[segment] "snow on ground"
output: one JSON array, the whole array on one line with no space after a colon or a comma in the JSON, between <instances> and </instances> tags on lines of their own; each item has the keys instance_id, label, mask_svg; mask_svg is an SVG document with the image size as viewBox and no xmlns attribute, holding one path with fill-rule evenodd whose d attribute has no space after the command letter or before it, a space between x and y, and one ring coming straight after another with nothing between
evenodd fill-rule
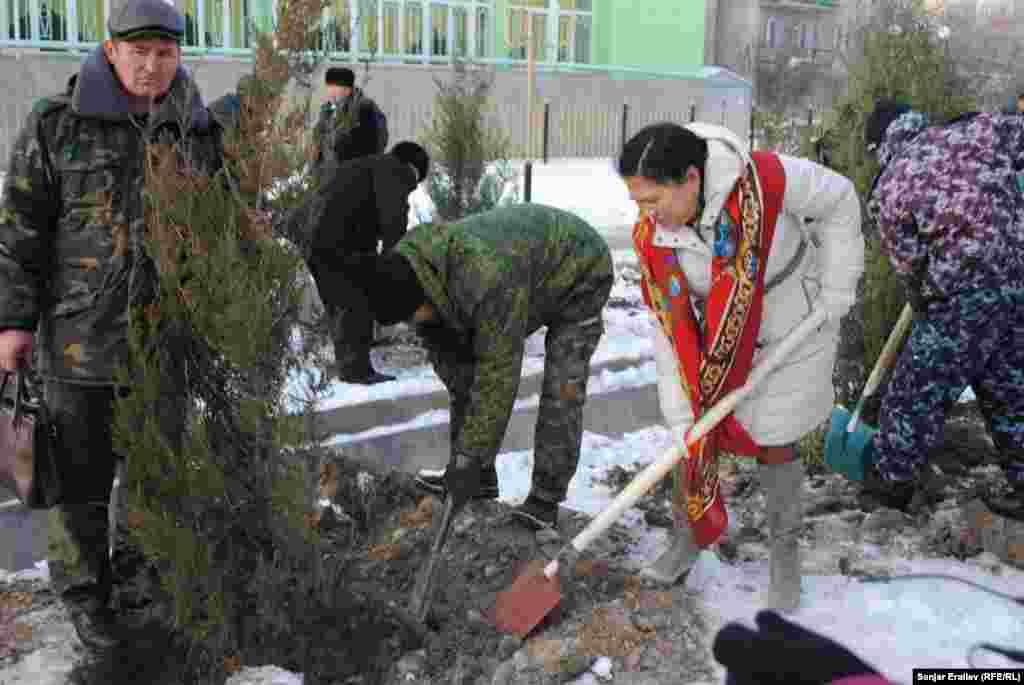
<instances>
[{"instance_id":1,"label":"snow on ground","mask_svg":"<svg viewBox=\"0 0 1024 685\"><path fill-rule=\"evenodd\" d=\"M606 234L613 233L619 238L623 227L632 225L637 217L637 209L614 169L614 160L607 158L549 160L548 164L534 163L533 201L573 211ZM324 410L374 401L426 394L443 390L443 386L429 365L395 369L382 364L379 370L397 377L396 381L370 386L332 382L326 392L316 399L318 408ZM653 354L649 335L652 323L650 317L632 308L607 307L604 313L606 330L592 360L597 365L614 360L648 360ZM637 258L631 249L612 249L617 277L610 298L640 302L636 279L624 279L622 274L637 270ZM535 374L543 370L543 329L529 337L523 375ZM429 220L434 212L432 204L422 185L410 197L410 225ZM291 378L286 391L289 397L306 398L308 385L300 375ZM520 160L512 166L521 173L523 164ZM963 399L974 399L968 388Z\"/></svg>"},{"instance_id":2,"label":"snow on ground","mask_svg":"<svg viewBox=\"0 0 1024 685\"><path fill-rule=\"evenodd\" d=\"M429 364L410 367L394 367L382 362L376 368L397 377L395 381L368 386L332 381L324 393L317 398L317 409L324 410L376 401L440 392L445 388ZM653 350L650 338L651 317L635 308L607 307L604 312L605 331L592 359L592 367L614 361L631 360L642 362L652 358ZM637 269L636 255L630 250L614 250L613 255L617 276L610 298L632 300L639 304L639 291L635 284L621 276ZM522 375L529 376L543 371L544 339L546 329L542 328L527 339ZM313 369L290 376L285 392L289 398L307 398L311 381L317 381L320 374Z\"/></svg>"},{"instance_id":3,"label":"snow on ground","mask_svg":"<svg viewBox=\"0 0 1024 685\"><path fill-rule=\"evenodd\" d=\"M654 383L656 378L656 369L653 361L649 361L641 365L617 371L604 369L589 378L587 390L589 396L625 389L645 386ZM417 416L408 422L384 425L356 434L337 434L327 441L327 445L338 447L355 442L359 442L384 435L394 434L436 425L445 424L449 421L449 411L445 409L426 412ZM514 412L539 406L539 395L535 395L515 401Z\"/></svg>"},{"instance_id":4,"label":"snow on ground","mask_svg":"<svg viewBox=\"0 0 1024 685\"><path fill-rule=\"evenodd\" d=\"M969 667L968 654L980 641L1009 646L1024 645L1024 608L963 584L938 580L894 581L887 583L865 583L847 576L822 574L804 577L804 606L792 616L795 621L843 643L897 682L910 682L912 667ZM635 211L608 160L561 160L534 166L534 201L573 210L599 227L628 225L635 219ZM580 465L570 486L566 507L596 515L611 501L612 493L600 482L612 466L646 465L659 457L670 445L671 435L662 427L650 427L616 439L588 432L584 434ZM723 564L706 551L687 581L687 587L700 592L712 627L735 619L749 623L760 606L759 591L768 585L767 560ZM602 370L591 379L592 394L654 382L654 371L647 334L651 320L629 309L609 308L605 313L607 330L593 362L630 358L642 361L637 367L618 372ZM862 553L895 574L948 574L1014 595L1024 594L1024 573L990 559L979 558L965 563L947 559L909 559L881 556L877 548L864 543ZM437 391L443 388L428 366L388 370L400 380L371 387L335 384L320 405L326 408ZM532 451L501 454L497 462L502 500L518 501L528 493ZM631 530L635 540L627 563L637 566L652 558L666 541L665 531L644 526L641 511L632 508L619 523ZM229 681L231 685L299 685L302 678L273 667L243 670ZM542 370L543 338L531 336L524 374ZM447 411L427 413L407 424L385 430L405 430L447 420ZM812 551L819 558L837 557L847 551L836 543L825 543ZM627 297L636 286L619 280L611 297ZM413 211L422 216L426 195L419 189L413 198ZM628 250L616 251L616 269L634 259ZM986 656L973 665L1009 666ZM338 436L341 443L370 436ZM536 396L521 401L518 406L536 405ZM45 563L29 574L46 575Z\"/></svg>"},{"instance_id":5,"label":"snow on ground","mask_svg":"<svg viewBox=\"0 0 1024 685\"><path fill-rule=\"evenodd\" d=\"M983 642L1017 648L1024 643L1024 607L960 583L934 579L865 583L846 575L805 575L803 606L791 619L844 644L896 682L910 682L912 668L969 667L968 655L974 645ZM653 426L616 440L590 433L584 435L581 459L564 507L596 515L611 501L613 494L600 482L613 466L646 465L659 458L672 444L668 430ZM706 550L686 581L688 589L700 592L710 624L716 628L736 619L750 625L761 604L759 593L768 586L768 560L724 564L711 552ZM996 591L1024 597L1024 573L985 555L965 563L949 559L910 559L880 555L876 546L864 543L862 553L877 566L885 567L893 574L945 574L968 580ZM500 454L497 464L501 499L518 502L528 493L532 451ZM666 542L666 532L643 525L643 513L631 508L620 521L635 537L628 563L637 566L652 559ZM836 559L849 552L844 543L820 543L812 551L814 557ZM1009 663L985 656L974 665L1005 666Z\"/></svg>"},{"instance_id":6,"label":"snow on ground","mask_svg":"<svg viewBox=\"0 0 1024 685\"><path fill-rule=\"evenodd\" d=\"M637 206L630 200L627 189L615 170L615 160L608 158L580 158L576 159L551 159L547 164L535 160L533 164L531 202L551 206L573 212L596 227L603 227L633 225L638 215ZM435 208L422 183L410 197L410 222L414 224L431 220ZM518 179L507 186L504 201L514 200L510 188L516 187L516 201L524 201L524 161L516 160L511 162L511 169L518 174Z\"/></svg>"}]
</instances>

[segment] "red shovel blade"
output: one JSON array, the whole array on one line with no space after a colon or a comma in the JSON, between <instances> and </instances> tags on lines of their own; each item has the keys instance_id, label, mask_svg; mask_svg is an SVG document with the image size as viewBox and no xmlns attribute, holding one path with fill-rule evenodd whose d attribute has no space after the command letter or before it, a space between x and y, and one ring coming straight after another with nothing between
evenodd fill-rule
<instances>
[{"instance_id":1,"label":"red shovel blade","mask_svg":"<svg viewBox=\"0 0 1024 685\"><path fill-rule=\"evenodd\" d=\"M559 575L548 580L543 571L546 562L535 560L529 564L524 572L520 574L508 589L498 593L494 613L494 622L499 631L516 635L524 639L560 602L561 595Z\"/></svg>"}]
</instances>

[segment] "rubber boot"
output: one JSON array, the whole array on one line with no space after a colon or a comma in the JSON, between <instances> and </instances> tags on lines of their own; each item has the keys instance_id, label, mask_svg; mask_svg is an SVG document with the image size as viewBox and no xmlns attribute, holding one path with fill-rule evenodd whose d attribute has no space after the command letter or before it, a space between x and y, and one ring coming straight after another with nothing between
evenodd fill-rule
<instances>
[{"instance_id":1,"label":"rubber boot","mask_svg":"<svg viewBox=\"0 0 1024 685\"><path fill-rule=\"evenodd\" d=\"M799 538L802 521L802 493L804 474L802 462L797 459L788 463L773 465L761 464L759 468L762 487L765 493L768 524L771 542L770 561L770 585L765 606L781 612L792 612L799 606L801 586Z\"/></svg>"},{"instance_id":2,"label":"rubber boot","mask_svg":"<svg viewBox=\"0 0 1024 685\"><path fill-rule=\"evenodd\" d=\"M640 573L642 577L659 584L671 586L675 584L693 565L697 560L700 550L693 539L691 527L687 526L673 528L671 532L672 540L671 546L656 559L654 563L642 569Z\"/></svg>"}]
</instances>

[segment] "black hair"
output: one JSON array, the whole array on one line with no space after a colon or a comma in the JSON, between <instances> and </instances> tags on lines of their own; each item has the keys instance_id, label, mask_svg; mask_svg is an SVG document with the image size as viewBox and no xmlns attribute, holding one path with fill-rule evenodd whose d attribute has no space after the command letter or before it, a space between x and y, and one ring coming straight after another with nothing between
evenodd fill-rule
<instances>
[{"instance_id":1,"label":"black hair","mask_svg":"<svg viewBox=\"0 0 1024 685\"><path fill-rule=\"evenodd\" d=\"M416 169L418 176L417 183L422 182L428 174L430 161L427 151L420 145L411 141L402 141L393 146L390 153L401 161L411 165Z\"/></svg>"},{"instance_id":2,"label":"black hair","mask_svg":"<svg viewBox=\"0 0 1024 685\"><path fill-rule=\"evenodd\" d=\"M347 87L354 87L355 79L355 74L351 69L342 67L332 67L327 69L325 76L325 84L329 85Z\"/></svg>"},{"instance_id":3,"label":"black hair","mask_svg":"<svg viewBox=\"0 0 1024 685\"><path fill-rule=\"evenodd\" d=\"M660 184L672 182L681 183L685 180L687 169L692 166L696 168L703 183L703 174L708 155L707 141L689 130L675 123L665 122L646 126L634 135L624 146L617 164L618 174L623 177L644 177Z\"/></svg>"},{"instance_id":4,"label":"black hair","mask_svg":"<svg viewBox=\"0 0 1024 685\"><path fill-rule=\"evenodd\" d=\"M868 117L865 123L865 144L870 151L880 145L890 124L911 109L909 105L901 101L893 99L881 99L876 102L873 110Z\"/></svg>"}]
</instances>

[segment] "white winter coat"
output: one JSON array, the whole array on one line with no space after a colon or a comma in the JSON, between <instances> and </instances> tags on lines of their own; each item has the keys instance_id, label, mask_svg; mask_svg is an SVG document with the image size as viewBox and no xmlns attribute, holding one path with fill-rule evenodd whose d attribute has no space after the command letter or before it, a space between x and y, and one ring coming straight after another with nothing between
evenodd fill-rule
<instances>
[{"instance_id":1,"label":"white winter coat","mask_svg":"<svg viewBox=\"0 0 1024 685\"><path fill-rule=\"evenodd\" d=\"M785 174L785 191L767 264L766 283L790 264L803 239L807 240L806 252L794 271L765 295L763 317L753 361L754 365L810 312L821 295L846 310L854 303L856 284L863 270L864 251L859 200L851 180L811 161L780 155ZM808 339L734 411L734 415L759 445L772 446L791 444L820 424L830 414L834 401L832 374L838 343L839 320L833 318ZM687 127L708 141L709 153L704 175L705 208L698 227L657 227L654 240L657 246L673 247L694 295L704 299L709 291L712 233L727 199L749 159L742 142L725 128L695 122ZM670 342L655 318L653 332L660 404L666 423L681 440L694 421L693 412L681 382L678 361Z\"/></svg>"}]
</instances>

